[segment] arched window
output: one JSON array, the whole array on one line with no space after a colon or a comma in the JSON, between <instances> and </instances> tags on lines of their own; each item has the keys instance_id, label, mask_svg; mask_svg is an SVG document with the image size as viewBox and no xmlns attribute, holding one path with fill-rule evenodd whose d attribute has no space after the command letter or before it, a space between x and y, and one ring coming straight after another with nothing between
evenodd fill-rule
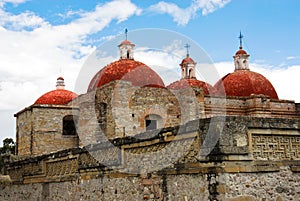
<instances>
[{"instance_id":1,"label":"arched window","mask_svg":"<svg viewBox=\"0 0 300 201\"><path fill-rule=\"evenodd\" d=\"M130 57L130 51L128 49L127 54L127 59L131 58Z\"/></svg>"},{"instance_id":2,"label":"arched window","mask_svg":"<svg viewBox=\"0 0 300 201\"><path fill-rule=\"evenodd\" d=\"M193 69L189 69L189 76L188 74L189 78L192 78L194 76L192 75Z\"/></svg>"},{"instance_id":3,"label":"arched window","mask_svg":"<svg viewBox=\"0 0 300 201\"><path fill-rule=\"evenodd\" d=\"M78 117L76 116L70 115L68 115L63 118L63 130L62 134L65 135L77 135L76 125L77 123Z\"/></svg>"},{"instance_id":4,"label":"arched window","mask_svg":"<svg viewBox=\"0 0 300 201\"><path fill-rule=\"evenodd\" d=\"M145 122L146 130L153 130L155 129L162 128L163 121L162 117L156 114L150 114L145 117Z\"/></svg>"}]
</instances>

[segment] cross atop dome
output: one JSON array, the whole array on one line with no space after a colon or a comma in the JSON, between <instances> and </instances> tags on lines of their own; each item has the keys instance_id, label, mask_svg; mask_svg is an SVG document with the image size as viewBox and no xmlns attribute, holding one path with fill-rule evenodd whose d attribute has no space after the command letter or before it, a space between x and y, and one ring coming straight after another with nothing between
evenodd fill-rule
<instances>
[{"instance_id":1,"label":"cross atop dome","mask_svg":"<svg viewBox=\"0 0 300 201\"><path fill-rule=\"evenodd\" d=\"M123 40L119 46L118 45L120 52L120 59L134 59L133 56L134 50L133 52L135 45L130 42L127 38L128 38L128 31L126 27L124 34L125 32L125 40Z\"/></svg>"},{"instance_id":2,"label":"cross atop dome","mask_svg":"<svg viewBox=\"0 0 300 201\"><path fill-rule=\"evenodd\" d=\"M190 46L188 43L184 46L186 48L187 52L187 54L186 54L188 58L189 54L189 50Z\"/></svg>"},{"instance_id":3,"label":"cross atop dome","mask_svg":"<svg viewBox=\"0 0 300 201\"><path fill-rule=\"evenodd\" d=\"M239 49L235 54L233 57L234 58L235 70L249 70L249 64L248 59L250 55L248 55L248 53L244 50L243 49L242 44L242 40L244 36L242 35L241 30L238 38L239 38L240 45Z\"/></svg>"},{"instance_id":4,"label":"cross atop dome","mask_svg":"<svg viewBox=\"0 0 300 201\"><path fill-rule=\"evenodd\" d=\"M127 28L125 28L125 40L127 40L128 32Z\"/></svg>"},{"instance_id":5,"label":"cross atop dome","mask_svg":"<svg viewBox=\"0 0 300 201\"><path fill-rule=\"evenodd\" d=\"M240 42L240 47L238 48L242 49L242 40L244 36L242 34L240 30L240 34L238 38L239 38Z\"/></svg>"}]
</instances>

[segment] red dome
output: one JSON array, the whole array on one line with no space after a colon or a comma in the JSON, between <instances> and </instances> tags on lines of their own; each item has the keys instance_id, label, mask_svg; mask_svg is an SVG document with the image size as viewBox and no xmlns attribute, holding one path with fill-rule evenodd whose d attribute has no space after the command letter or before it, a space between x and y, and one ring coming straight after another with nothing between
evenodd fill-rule
<instances>
[{"instance_id":1,"label":"red dome","mask_svg":"<svg viewBox=\"0 0 300 201\"><path fill-rule=\"evenodd\" d=\"M217 95L236 96L249 96L253 94L260 95L260 94L268 96L273 99L278 99L277 93L272 85L269 80L262 75L258 73L247 70L236 70L235 72L228 74L225 76L215 84L214 88Z\"/></svg>"},{"instance_id":2,"label":"red dome","mask_svg":"<svg viewBox=\"0 0 300 201\"><path fill-rule=\"evenodd\" d=\"M180 65L181 66L186 63L195 63L193 59L191 57L187 56L187 57L183 59Z\"/></svg>"},{"instance_id":3,"label":"red dome","mask_svg":"<svg viewBox=\"0 0 300 201\"><path fill-rule=\"evenodd\" d=\"M244 50L243 49L239 49L236 53L235 55L239 55L243 54L247 55L247 52Z\"/></svg>"},{"instance_id":4,"label":"red dome","mask_svg":"<svg viewBox=\"0 0 300 201\"><path fill-rule=\"evenodd\" d=\"M58 89L51 91L47 93L46 93L36 100L34 104L49 104L60 105L64 105L70 102L70 101L78 96L77 94L67 90L63 89Z\"/></svg>"},{"instance_id":5,"label":"red dome","mask_svg":"<svg viewBox=\"0 0 300 201\"><path fill-rule=\"evenodd\" d=\"M128 45L132 44L129 40L125 40L121 42L121 46L123 44L124 45Z\"/></svg>"},{"instance_id":6,"label":"red dome","mask_svg":"<svg viewBox=\"0 0 300 201\"><path fill-rule=\"evenodd\" d=\"M209 84L205 82L195 79L182 79L180 80L172 83L166 88L172 89L179 90L177 89L182 89L190 87L197 88L195 87L202 88L203 88L205 94L210 94L208 93L212 92L213 87Z\"/></svg>"},{"instance_id":7,"label":"red dome","mask_svg":"<svg viewBox=\"0 0 300 201\"><path fill-rule=\"evenodd\" d=\"M87 91L90 91L102 86L112 81L118 80L122 80L129 81L135 86L148 86L161 88L165 87L164 83L158 74L146 65L140 62L136 61L132 59L121 59L108 65L102 69L94 76L89 85Z\"/></svg>"}]
</instances>

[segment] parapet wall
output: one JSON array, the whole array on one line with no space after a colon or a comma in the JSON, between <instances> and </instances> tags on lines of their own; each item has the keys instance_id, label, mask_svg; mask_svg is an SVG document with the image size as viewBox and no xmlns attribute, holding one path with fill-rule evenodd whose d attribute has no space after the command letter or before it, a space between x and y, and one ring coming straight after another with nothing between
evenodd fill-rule
<instances>
[{"instance_id":1,"label":"parapet wall","mask_svg":"<svg viewBox=\"0 0 300 201\"><path fill-rule=\"evenodd\" d=\"M286 119L243 117L214 117L214 118L191 121L183 126L165 128L158 131L145 132L134 137L128 137L105 141L82 148L76 148L26 159L21 159L7 163L6 169L13 182L13 186L5 186L0 193L0 200L158 200L225 200L229 201L238 200L300 200L300 164L299 121L295 119Z\"/></svg>"}]
</instances>

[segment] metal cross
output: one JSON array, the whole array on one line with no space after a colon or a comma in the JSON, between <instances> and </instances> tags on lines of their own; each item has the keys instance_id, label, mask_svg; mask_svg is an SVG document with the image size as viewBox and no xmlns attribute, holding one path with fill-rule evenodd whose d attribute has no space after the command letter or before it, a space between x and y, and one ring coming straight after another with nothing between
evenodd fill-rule
<instances>
[{"instance_id":1,"label":"metal cross","mask_svg":"<svg viewBox=\"0 0 300 201\"><path fill-rule=\"evenodd\" d=\"M127 28L125 28L125 35L127 41L127 36L128 32Z\"/></svg>"},{"instance_id":2,"label":"metal cross","mask_svg":"<svg viewBox=\"0 0 300 201\"><path fill-rule=\"evenodd\" d=\"M189 51L190 45L188 43L184 46L187 50L187 55L189 55Z\"/></svg>"},{"instance_id":3,"label":"metal cross","mask_svg":"<svg viewBox=\"0 0 300 201\"><path fill-rule=\"evenodd\" d=\"M241 34L241 30L240 33L240 34L238 38L240 39L240 48L242 48L242 40L244 36Z\"/></svg>"}]
</instances>

